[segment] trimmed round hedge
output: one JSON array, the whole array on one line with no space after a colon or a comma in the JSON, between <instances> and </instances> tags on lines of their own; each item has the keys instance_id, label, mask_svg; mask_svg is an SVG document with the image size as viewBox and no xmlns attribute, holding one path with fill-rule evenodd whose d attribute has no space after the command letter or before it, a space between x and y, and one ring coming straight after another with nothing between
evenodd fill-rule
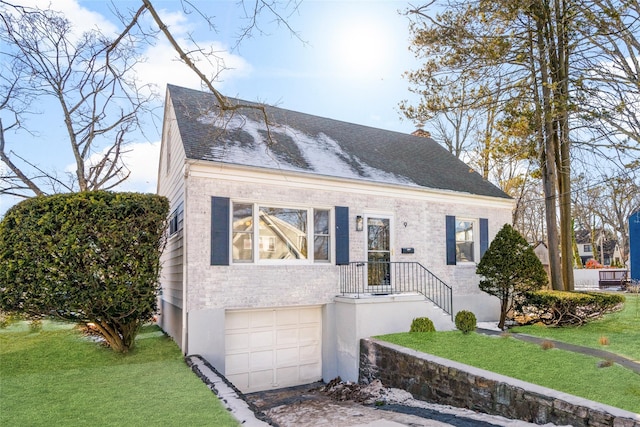
<instances>
[{"instance_id":1,"label":"trimmed round hedge","mask_svg":"<svg viewBox=\"0 0 640 427\"><path fill-rule=\"evenodd\" d=\"M472 312L465 310L461 310L456 314L455 319L455 325L457 329L461 331L465 334L475 331L477 323L476 316Z\"/></svg>"},{"instance_id":2,"label":"trimmed round hedge","mask_svg":"<svg viewBox=\"0 0 640 427\"><path fill-rule=\"evenodd\" d=\"M414 318L410 328L410 332L434 332L436 331L435 327L433 323L429 318L425 317Z\"/></svg>"},{"instance_id":3,"label":"trimmed round hedge","mask_svg":"<svg viewBox=\"0 0 640 427\"><path fill-rule=\"evenodd\" d=\"M135 336L141 324L150 320L157 310L158 278L169 204L166 198L150 194L93 191L88 192L61 194L28 199L11 208L0 223L0 310L10 313L20 313L32 318L54 316L83 323L91 323L116 351L125 352L133 347Z\"/></svg>"}]
</instances>

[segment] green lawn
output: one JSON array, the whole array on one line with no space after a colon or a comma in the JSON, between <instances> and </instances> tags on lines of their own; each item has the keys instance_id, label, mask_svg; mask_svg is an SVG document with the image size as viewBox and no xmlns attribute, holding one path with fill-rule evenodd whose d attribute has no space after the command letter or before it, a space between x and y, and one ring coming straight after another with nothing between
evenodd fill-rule
<instances>
[{"instance_id":1,"label":"green lawn","mask_svg":"<svg viewBox=\"0 0 640 427\"><path fill-rule=\"evenodd\" d=\"M171 426L196 425L237 426L237 422L202 381L195 376L184 362L178 347L155 326L145 327L137 339L135 351L128 355L119 355L87 339L76 329L68 325L45 322L43 330L35 333L29 331L24 323L0 330L0 425L7 426L27 425L32 426L133 426L154 425Z\"/></svg>"},{"instance_id":2,"label":"green lawn","mask_svg":"<svg viewBox=\"0 0 640 427\"><path fill-rule=\"evenodd\" d=\"M465 336L457 330L451 332L390 334L378 337L379 339L498 373L638 413L640 413L640 375L618 365L602 368L597 367L600 360L592 357L556 349L543 350L540 346L523 342L512 337L486 336L474 333ZM601 335L609 336L612 343L607 350L616 352L623 349L620 353L639 358L638 345L640 338L640 318L635 315L635 299L628 299L623 312L609 315L601 321L585 327L585 337L577 338L582 332L584 328L572 328L570 342L587 345L588 342L599 347L598 340ZM566 332L556 328L552 331L545 329L547 338L562 340ZM625 342L613 347L618 339Z\"/></svg>"}]
</instances>

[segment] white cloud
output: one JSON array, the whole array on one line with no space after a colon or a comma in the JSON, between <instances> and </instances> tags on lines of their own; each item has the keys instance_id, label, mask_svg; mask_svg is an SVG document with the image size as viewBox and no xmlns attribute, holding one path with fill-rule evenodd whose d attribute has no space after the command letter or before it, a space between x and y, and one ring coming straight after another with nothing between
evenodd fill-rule
<instances>
[{"instance_id":1,"label":"white cloud","mask_svg":"<svg viewBox=\"0 0 640 427\"><path fill-rule=\"evenodd\" d=\"M183 51L187 52L201 72L210 80L214 82L217 89L221 89L225 80L250 74L251 67L242 57L230 53L228 48L220 42L212 40L198 40L194 43L190 38L194 31L194 23L180 11L169 11L162 9L157 12ZM159 34L156 44L150 47L143 53L146 58L145 62L136 65L135 70L140 81L153 84L163 92L167 83L198 89L202 87L200 79L195 72L180 59L178 53L163 34ZM145 24L153 28L158 27L148 14L144 17Z\"/></svg>"},{"instance_id":2,"label":"white cloud","mask_svg":"<svg viewBox=\"0 0 640 427\"><path fill-rule=\"evenodd\" d=\"M156 10L162 21L174 35L184 35L188 34L194 30L193 25L181 11L169 11L165 9ZM147 25L156 27L156 25L149 13L144 15Z\"/></svg>"},{"instance_id":3,"label":"white cloud","mask_svg":"<svg viewBox=\"0 0 640 427\"><path fill-rule=\"evenodd\" d=\"M200 49L208 53L206 56L202 54L194 55L196 66L213 82L218 90L224 86L224 80L245 76L250 73L251 67L242 57L230 53L228 48L219 42L210 40L197 40L197 46L188 38L195 31L194 24L182 11L171 11L159 8L158 13L184 51L190 53ZM200 80L194 71L180 60L177 53L162 33L159 33L157 42L144 51L145 62L140 63L134 68L140 82L153 84L163 93L167 83L198 89L202 88ZM50 8L63 13L73 26L74 32L78 36L86 31L99 29L103 34L115 36L122 31L122 23L115 24L104 15L81 6L77 0L57 0L49 4L43 4L42 0L15 0L15 4L43 9ZM142 26L157 29L156 25L148 12L143 14L140 20Z\"/></svg>"},{"instance_id":4,"label":"white cloud","mask_svg":"<svg viewBox=\"0 0 640 427\"><path fill-rule=\"evenodd\" d=\"M160 141L154 142L137 142L128 144L123 148L126 152L122 154L120 160L130 172L129 178L113 190L118 191L128 191L148 193L156 193L156 188L160 149ZM105 156L106 149L101 152L94 154L86 161L87 165L97 163ZM75 163L69 164L64 168L65 172L75 173L76 167Z\"/></svg>"},{"instance_id":5,"label":"white cloud","mask_svg":"<svg viewBox=\"0 0 640 427\"><path fill-rule=\"evenodd\" d=\"M156 193L158 168L160 151L160 141L150 143L146 142L134 143L127 145L128 152L124 154L122 159L124 163L131 172L129 178L116 189L119 191L133 191L147 193Z\"/></svg>"},{"instance_id":6,"label":"white cloud","mask_svg":"<svg viewBox=\"0 0 640 427\"><path fill-rule=\"evenodd\" d=\"M141 82L154 84L162 92L168 83L197 89L201 89L201 81L194 71L179 59L177 51L163 38L160 42L145 51L146 61L136 65L136 71L138 78ZM251 69L248 63L242 58L228 52L219 42L203 42L199 46L207 46L206 50L211 50L214 54L207 57L196 55L196 66L210 79L214 81L214 86L219 90L224 84L224 79L235 78L249 74ZM184 50L195 48L186 40L180 38L179 42Z\"/></svg>"}]
</instances>

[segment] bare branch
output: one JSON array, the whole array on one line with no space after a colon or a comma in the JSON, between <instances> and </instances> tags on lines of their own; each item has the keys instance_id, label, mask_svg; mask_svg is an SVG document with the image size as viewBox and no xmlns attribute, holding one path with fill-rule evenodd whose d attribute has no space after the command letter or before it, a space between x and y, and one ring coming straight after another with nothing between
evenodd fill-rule
<instances>
[{"instance_id":1,"label":"bare branch","mask_svg":"<svg viewBox=\"0 0 640 427\"><path fill-rule=\"evenodd\" d=\"M269 141L271 141L271 134L266 109L263 105L247 104L241 103L235 104L231 104L227 101L226 97L219 92L185 52L175 39L162 20L149 0L142 0L160 29L164 34L167 39L179 55L180 59L195 72L202 82L211 92L215 97L221 111L233 111L245 108L259 110L261 113L267 126L268 136Z\"/></svg>"},{"instance_id":2,"label":"bare branch","mask_svg":"<svg viewBox=\"0 0 640 427\"><path fill-rule=\"evenodd\" d=\"M150 0L141 0L141 5L125 18L113 2L113 11L123 24L123 30L113 38L108 38L95 29L79 36L72 34L69 21L61 14L53 11L19 6L0 0L0 53L5 59L0 64L0 110L11 113L16 120L2 130L0 158L10 172L1 177L0 193L26 196L61 191L104 189L113 188L124 181L131 174L122 160L129 137L138 132L143 132L141 121L155 99L139 86L131 71L141 59L139 52L155 40L160 34L168 40L180 59L192 70L215 97L217 110L221 116L246 108L258 111L267 128L268 141L271 142L270 124L264 104L238 104L230 102L214 87L215 76L209 79L196 63L196 55L202 55L213 66L212 58L217 58L216 53L202 48L195 40L191 40L196 49L185 49L162 20ZM62 116L69 150L75 160L75 172L59 176L40 166L38 162L9 149L12 144L4 139L8 129L32 133L25 121L30 116L53 113L48 103L46 112L37 109L46 99L54 101ZM249 36L252 29L260 31L258 15L263 10L297 37L282 10L292 14L297 12L299 0L291 0L284 9L278 8L278 0L256 0L248 27L244 26L241 39ZM213 18L207 16L190 0L180 0L185 14L196 13L215 30ZM148 29L141 25L141 19L148 10L153 23Z\"/></svg>"},{"instance_id":3,"label":"bare branch","mask_svg":"<svg viewBox=\"0 0 640 427\"><path fill-rule=\"evenodd\" d=\"M2 121L0 118L0 160L7 165L12 172L36 195L43 195L44 193L37 185L22 172L22 170L13 163L5 151L5 146L4 129L2 125Z\"/></svg>"},{"instance_id":4,"label":"bare branch","mask_svg":"<svg viewBox=\"0 0 640 427\"><path fill-rule=\"evenodd\" d=\"M140 58L132 41L124 42L126 33L120 36L116 45L95 30L85 33L78 38L72 34L70 25L64 16L49 10L35 10L27 14L3 17L3 26L0 36L8 45L4 53L15 65L15 81L2 76L0 91L5 108L14 112L17 117L35 113L32 106L18 103L24 93L28 99L51 99L56 101L62 114L69 144L76 166L74 182L66 183L51 173L47 174L37 164L13 153L14 157L21 160L25 168L9 161L8 149L4 149L2 159L22 182L36 194L43 194L45 186L53 192L59 190L70 191L76 188L81 191L109 187L122 181L123 173L119 167L93 167L88 160L101 151L111 157L107 163L120 164L121 146L127 143L123 136L130 137L140 125L140 116L146 112L153 97L142 95L134 80L127 76Z\"/></svg>"}]
</instances>

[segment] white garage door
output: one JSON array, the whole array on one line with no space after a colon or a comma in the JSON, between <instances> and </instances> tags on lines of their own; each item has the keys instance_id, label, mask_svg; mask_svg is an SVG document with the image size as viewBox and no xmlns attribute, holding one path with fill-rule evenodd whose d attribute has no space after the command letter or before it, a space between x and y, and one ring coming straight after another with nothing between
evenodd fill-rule
<instances>
[{"instance_id":1,"label":"white garage door","mask_svg":"<svg viewBox=\"0 0 640 427\"><path fill-rule=\"evenodd\" d=\"M322 376L321 340L322 336L322 316L321 307L301 307L263 310L235 310L226 312L225 329L225 377L244 393L306 384L320 380Z\"/></svg>"}]
</instances>

